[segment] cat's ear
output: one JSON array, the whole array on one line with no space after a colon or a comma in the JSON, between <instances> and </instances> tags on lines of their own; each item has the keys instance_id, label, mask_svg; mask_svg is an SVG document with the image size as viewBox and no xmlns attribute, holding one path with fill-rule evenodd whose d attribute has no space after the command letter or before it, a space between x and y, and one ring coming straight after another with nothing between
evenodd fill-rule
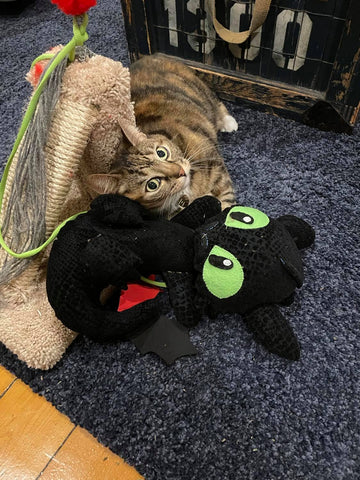
<instances>
[{"instance_id":1,"label":"cat's ear","mask_svg":"<svg viewBox=\"0 0 360 480\"><path fill-rule=\"evenodd\" d=\"M125 138L129 141L131 145L136 147L137 146L141 143L147 139L147 136L143 133L135 126L129 123L125 120L120 119L119 122L121 128Z\"/></svg>"},{"instance_id":2,"label":"cat's ear","mask_svg":"<svg viewBox=\"0 0 360 480\"><path fill-rule=\"evenodd\" d=\"M121 175L107 174L91 174L86 177L86 183L89 188L100 195L110 193L122 194L126 187L122 182Z\"/></svg>"}]
</instances>

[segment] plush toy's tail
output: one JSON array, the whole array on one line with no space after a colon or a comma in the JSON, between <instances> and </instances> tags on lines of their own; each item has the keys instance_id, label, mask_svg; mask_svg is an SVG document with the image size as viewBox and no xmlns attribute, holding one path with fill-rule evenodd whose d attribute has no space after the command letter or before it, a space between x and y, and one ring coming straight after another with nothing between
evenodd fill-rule
<instances>
[{"instance_id":1,"label":"plush toy's tail","mask_svg":"<svg viewBox=\"0 0 360 480\"><path fill-rule=\"evenodd\" d=\"M106 310L103 306L94 304L89 298L86 298L79 310L75 304L72 312L68 312L64 315L60 308L55 310L57 318L61 319L65 319L64 324L69 328L79 333L83 334L97 342L102 342L123 341L135 337L141 333L159 318L160 314L160 306L157 298L140 303L120 312L113 310Z\"/></svg>"}]
</instances>

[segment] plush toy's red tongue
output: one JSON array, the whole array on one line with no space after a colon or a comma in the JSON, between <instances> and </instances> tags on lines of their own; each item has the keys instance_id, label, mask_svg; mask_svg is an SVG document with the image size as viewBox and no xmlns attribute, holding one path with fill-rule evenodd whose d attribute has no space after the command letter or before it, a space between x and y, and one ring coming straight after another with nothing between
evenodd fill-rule
<instances>
[{"instance_id":1,"label":"plush toy's red tongue","mask_svg":"<svg viewBox=\"0 0 360 480\"><path fill-rule=\"evenodd\" d=\"M147 300L155 298L161 291L161 289L157 287L151 285L147 285L135 283L129 283L127 290L122 291L120 297L118 311L119 312L132 308L134 306ZM156 276L150 276L150 279L154 280Z\"/></svg>"}]
</instances>

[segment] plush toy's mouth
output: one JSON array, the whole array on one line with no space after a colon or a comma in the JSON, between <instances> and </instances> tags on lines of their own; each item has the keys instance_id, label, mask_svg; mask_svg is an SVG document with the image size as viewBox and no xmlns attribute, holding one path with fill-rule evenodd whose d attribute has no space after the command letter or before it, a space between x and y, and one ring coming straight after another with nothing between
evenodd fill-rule
<instances>
[{"instance_id":1,"label":"plush toy's mouth","mask_svg":"<svg viewBox=\"0 0 360 480\"><path fill-rule=\"evenodd\" d=\"M142 283L129 283L126 290L122 290L120 296L119 303L117 311L120 312L131 308L135 306L148 300L156 298L158 294L162 291L161 288L155 286Z\"/></svg>"}]
</instances>

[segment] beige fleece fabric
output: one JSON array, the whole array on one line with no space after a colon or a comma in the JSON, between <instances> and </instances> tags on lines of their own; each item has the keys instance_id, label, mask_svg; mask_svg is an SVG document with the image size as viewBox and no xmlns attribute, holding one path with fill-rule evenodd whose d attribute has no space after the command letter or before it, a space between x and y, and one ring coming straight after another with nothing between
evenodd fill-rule
<instances>
[{"instance_id":1,"label":"beige fleece fabric","mask_svg":"<svg viewBox=\"0 0 360 480\"><path fill-rule=\"evenodd\" d=\"M85 186L83 179L89 174L108 171L111 163L121 146L124 131L128 129L132 134L141 135L136 126L133 106L130 95L130 71L120 63L99 55L95 55L84 62L75 61L68 66L64 75L59 99L51 122L45 152L47 183L47 192L46 227L48 236L60 222L71 215L89 208L91 197ZM77 334L69 330L56 318L46 296L46 265L51 245L46 251L36 256L23 273L8 284L0 287L0 341L30 367L45 370L54 366L61 358ZM4 197L4 212L13 180L16 163L16 155L10 170ZM0 250L0 265L2 265L7 254L4 250ZM31 81L31 71L27 78Z\"/></svg>"}]
</instances>

